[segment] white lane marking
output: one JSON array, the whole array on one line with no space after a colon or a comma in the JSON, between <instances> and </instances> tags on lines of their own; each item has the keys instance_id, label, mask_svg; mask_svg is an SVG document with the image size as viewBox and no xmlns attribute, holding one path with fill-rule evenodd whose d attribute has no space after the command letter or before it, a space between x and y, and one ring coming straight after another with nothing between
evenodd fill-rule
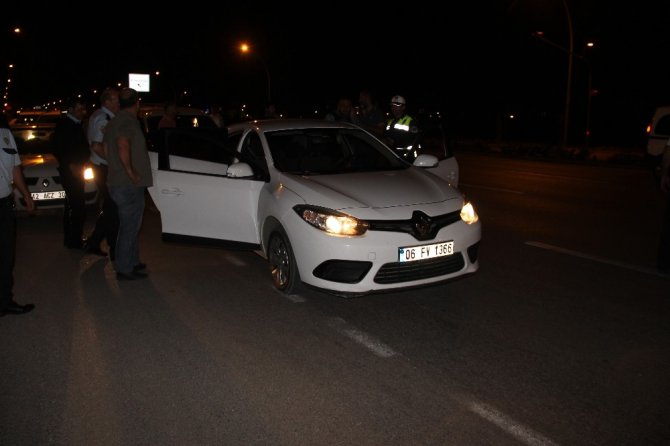
<instances>
[{"instance_id":1,"label":"white lane marking","mask_svg":"<svg viewBox=\"0 0 670 446\"><path fill-rule=\"evenodd\" d=\"M235 256L230 254L228 254L224 255L224 257L227 261L235 266L242 267L247 265L247 263Z\"/></svg>"},{"instance_id":2,"label":"white lane marking","mask_svg":"<svg viewBox=\"0 0 670 446\"><path fill-rule=\"evenodd\" d=\"M286 294L272 286L272 290L280 295L285 298L293 302L294 303L301 303L306 302L306 299L297 294L291 295Z\"/></svg>"},{"instance_id":3,"label":"white lane marking","mask_svg":"<svg viewBox=\"0 0 670 446\"><path fill-rule=\"evenodd\" d=\"M497 426L520 441L527 445L534 446L558 446L556 443L518 422L486 404L469 401L462 402L469 410Z\"/></svg>"},{"instance_id":4,"label":"white lane marking","mask_svg":"<svg viewBox=\"0 0 670 446\"><path fill-rule=\"evenodd\" d=\"M389 358L397 354L395 351L371 335L360 330L348 324L344 319L337 317L329 319L328 325L335 329L340 333L346 336L370 350L376 355L383 358Z\"/></svg>"},{"instance_id":5,"label":"white lane marking","mask_svg":"<svg viewBox=\"0 0 670 446\"><path fill-rule=\"evenodd\" d=\"M540 242L532 241L528 241L524 244L535 247L581 258L618 267L635 271L642 273L670 279L670 276L661 273L651 268L647 268L621 262L616 261L609 259L590 255L576 251L558 247Z\"/></svg>"},{"instance_id":6,"label":"white lane marking","mask_svg":"<svg viewBox=\"0 0 670 446\"><path fill-rule=\"evenodd\" d=\"M525 192L514 190L499 188L476 185L465 183L460 183L459 186L464 186L472 188L479 189L494 191L501 192L523 195L525 194Z\"/></svg>"}]
</instances>

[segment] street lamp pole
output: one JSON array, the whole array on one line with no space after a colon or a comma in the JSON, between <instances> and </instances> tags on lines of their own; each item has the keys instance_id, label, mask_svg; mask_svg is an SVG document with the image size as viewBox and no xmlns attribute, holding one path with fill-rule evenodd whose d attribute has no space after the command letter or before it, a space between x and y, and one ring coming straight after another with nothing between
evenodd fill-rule
<instances>
[{"instance_id":1,"label":"street lamp pole","mask_svg":"<svg viewBox=\"0 0 670 446\"><path fill-rule=\"evenodd\" d=\"M264 59L259 56L257 56L263 65L265 70L267 81L268 101L268 105L272 103L271 86L271 82L270 73L267 64Z\"/></svg>"},{"instance_id":2,"label":"street lamp pole","mask_svg":"<svg viewBox=\"0 0 670 446\"><path fill-rule=\"evenodd\" d=\"M262 64L265 71L267 82L268 105L272 103L271 86L271 79L269 69L267 64L265 60L255 51L254 54ZM239 45L239 50L242 54L246 54L251 52L251 46L244 42Z\"/></svg>"},{"instance_id":3,"label":"street lamp pole","mask_svg":"<svg viewBox=\"0 0 670 446\"><path fill-rule=\"evenodd\" d=\"M573 55L574 49L574 36L571 15L567 4L567 0L562 0L567 20L569 38L568 57L568 66L567 73L566 92L565 105L563 127L563 131L561 143L563 149L567 148L568 133L570 117L571 100L572 90Z\"/></svg>"},{"instance_id":4,"label":"street lamp pole","mask_svg":"<svg viewBox=\"0 0 670 446\"><path fill-rule=\"evenodd\" d=\"M592 97L593 93L592 80L592 70L589 61L585 60L587 66L588 72L588 88L587 109L586 120L585 143L585 147L588 149L590 142L590 129L591 113Z\"/></svg>"},{"instance_id":5,"label":"street lamp pole","mask_svg":"<svg viewBox=\"0 0 670 446\"><path fill-rule=\"evenodd\" d=\"M589 60L585 54L580 54L572 52L572 59L577 58L585 63L587 71L588 94L587 99L586 121L585 134L586 136L585 141L585 147L589 146L591 111L591 103L593 94L592 77L592 68ZM541 41L562 51L569 54L569 50L544 37L543 32L535 32L533 35ZM590 48L595 45L590 41L586 46ZM571 104L568 100L567 105ZM571 88L567 91L571 91Z\"/></svg>"}]
</instances>

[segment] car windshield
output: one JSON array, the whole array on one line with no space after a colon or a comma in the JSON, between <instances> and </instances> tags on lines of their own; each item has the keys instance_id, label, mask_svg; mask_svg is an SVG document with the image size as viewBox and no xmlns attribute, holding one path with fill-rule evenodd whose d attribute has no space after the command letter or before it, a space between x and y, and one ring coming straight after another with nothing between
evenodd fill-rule
<instances>
[{"instance_id":1,"label":"car windshield","mask_svg":"<svg viewBox=\"0 0 670 446\"><path fill-rule=\"evenodd\" d=\"M308 128L266 132L265 136L268 142L275 168L283 172L305 175L330 174L404 169L409 167L409 164L400 159L388 148L364 131L353 129L325 128Z\"/></svg>"}]
</instances>

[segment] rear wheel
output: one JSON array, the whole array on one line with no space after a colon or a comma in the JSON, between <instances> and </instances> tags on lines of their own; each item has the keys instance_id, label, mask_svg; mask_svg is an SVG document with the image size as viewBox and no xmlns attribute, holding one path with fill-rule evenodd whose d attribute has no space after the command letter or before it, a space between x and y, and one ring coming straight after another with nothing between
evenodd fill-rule
<instances>
[{"instance_id":1,"label":"rear wheel","mask_svg":"<svg viewBox=\"0 0 670 446\"><path fill-rule=\"evenodd\" d=\"M268 253L268 260L270 264L271 275L275 288L287 294L294 294L298 292L300 288L301 282L294 255L289 241L284 231L276 231L270 237Z\"/></svg>"}]
</instances>

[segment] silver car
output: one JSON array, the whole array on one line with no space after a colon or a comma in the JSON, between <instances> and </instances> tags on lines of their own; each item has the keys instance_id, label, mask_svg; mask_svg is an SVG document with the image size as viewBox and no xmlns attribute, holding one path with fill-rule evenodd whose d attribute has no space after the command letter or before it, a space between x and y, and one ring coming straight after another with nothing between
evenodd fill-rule
<instances>
[{"instance_id":1,"label":"silver car","mask_svg":"<svg viewBox=\"0 0 670 446\"><path fill-rule=\"evenodd\" d=\"M61 116L60 112L23 113L9 125L16 141L22 164L22 168L26 183L37 209L61 208L65 201L65 194L58 169L58 162L52 153L51 139L57 121ZM95 203L97 196L97 189L95 185L92 168L88 166L81 171L85 179L85 193L86 205ZM14 189L14 197L16 208L20 210L25 209L25 201L19 191Z\"/></svg>"}]
</instances>

